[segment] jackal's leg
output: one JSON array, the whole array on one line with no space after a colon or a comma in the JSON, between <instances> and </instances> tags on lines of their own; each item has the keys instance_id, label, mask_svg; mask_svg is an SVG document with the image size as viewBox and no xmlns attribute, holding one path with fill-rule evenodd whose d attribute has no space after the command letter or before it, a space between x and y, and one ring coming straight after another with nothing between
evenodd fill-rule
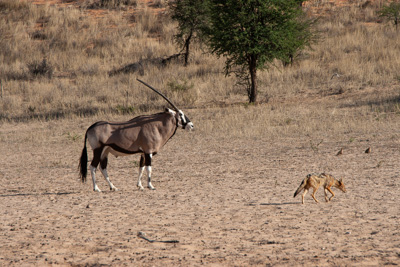
<instances>
[{"instance_id":1,"label":"jackal's leg","mask_svg":"<svg viewBox=\"0 0 400 267\"><path fill-rule=\"evenodd\" d=\"M316 202L319 203L319 201L315 198L315 194L318 189L318 187L316 187L313 189L313 193L311 195Z\"/></svg>"},{"instance_id":2,"label":"jackal's leg","mask_svg":"<svg viewBox=\"0 0 400 267\"><path fill-rule=\"evenodd\" d=\"M110 190L114 191L118 191L118 190L111 182L108 175L107 170L107 165L108 159L106 156L105 158L101 160L100 165L100 170L103 175L105 179L108 183L110 188Z\"/></svg>"},{"instance_id":3,"label":"jackal's leg","mask_svg":"<svg viewBox=\"0 0 400 267\"><path fill-rule=\"evenodd\" d=\"M304 198L308 191L308 189L304 189L304 191L302 195L302 204L306 203L304 202Z\"/></svg>"},{"instance_id":4,"label":"jackal's leg","mask_svg":"<svg viewBox=\"0 0 400 267\"><path fill-rule=\"evenodd\" d=\"M324 189L325 199L327 203L329 201L327 196L327 192L328 192L327 188Z\"/></svg>"},{"instance_id":5,"label":"jackal's leg","mask_svg":"<svg viewBox=\"0 0 400 267\"><path fill-rule=\"evenodd\" d=\"M143 190L144 189L141 182L141 178L145 167L144 168L145 164L145 160L144 155L141 155L140 162L139 171L139 175L138 179L137 186L140 190Z\"/></svg>"},{"instance_id":6,"label":"jackal's leg","mask_svg":"<svg viewBox=\"0 0 400 267\"><path fill-rule=\"evenodd\" d=\"M152 154L147 154L143 155L145 156L145 165L147 170L148 176L148 188L152 190L156 190L155 189L152 184L151 181L151 174L152 170L151 165L152 158Z\"/></svg>"},{"instance_id":7,"label":"jackal's leg","mask_svg":"<svg viewBox=\"0 0 400 267\"><path fill-rule=\"evenodd\" d=\"M334 192L330 189L332 188L327 188L327 190L333 195L329 198L329 202L335 195Z\"/></svg>"}]
</instances>

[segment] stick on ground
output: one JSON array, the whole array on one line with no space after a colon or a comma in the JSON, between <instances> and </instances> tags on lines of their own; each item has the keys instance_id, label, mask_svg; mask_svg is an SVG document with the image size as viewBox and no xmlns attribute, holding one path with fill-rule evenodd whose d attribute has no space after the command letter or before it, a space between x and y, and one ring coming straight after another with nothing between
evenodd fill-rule
<instances>
[{"instance_id":1,"label":"stick on ground","mask_svg":"<svg viewBox=\"0 0 400 267\"><path fill-rule=\"evenodd\" d=\"M167 243L179 243L179 241L177 240L168 240L164 241L160 240L152 240L146 237L144 232L138 232L137 236L144 239L149 242L152 243L156 242Z\"/></svg>"}]
</instances>

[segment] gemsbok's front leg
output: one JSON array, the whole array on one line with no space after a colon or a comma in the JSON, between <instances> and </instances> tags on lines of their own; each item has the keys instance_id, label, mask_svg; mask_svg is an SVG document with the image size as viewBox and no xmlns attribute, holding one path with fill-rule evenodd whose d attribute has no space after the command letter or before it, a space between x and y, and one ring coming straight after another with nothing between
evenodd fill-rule
<instances>
[{"instance_id":1,"label":"gemsbok's front leg","mask_svg":"<svg viewBox=\"0 0 400 267\"><path fill-rule=\"evenodd\" d=\"M151 174L152 170L151 165L152 158L152 154L146 154L144 155L145 159L145 165L147 170L148 178L148 188L152 190L156 190L155 189L152 184L151 181Z\"/></svg>"}]
</instances>

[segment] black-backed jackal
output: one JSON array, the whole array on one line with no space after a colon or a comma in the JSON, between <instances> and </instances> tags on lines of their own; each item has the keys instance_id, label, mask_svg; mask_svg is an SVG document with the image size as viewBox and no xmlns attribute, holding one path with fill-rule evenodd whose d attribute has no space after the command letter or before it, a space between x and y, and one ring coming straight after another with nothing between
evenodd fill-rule
<instances>
[{"instance_id":1,"label":"black-backed jackal","mask_svg":"<svg viewBox=\"0 0 400 267\"><path fill-rule=\"evenodd\" d=\"M325 198L326 202L330 201L335 195L331 189L331 187L338 187L341 191L346 192L345 186L342 179L338 180L331 175L323 173L319 174L312 174L308 174L297 189L294 195L295 198L304 188L304 192L302 195L302 204L304 204L304 197L307 193L310 188L313 188L313 191L311 195L318 204L318 200L315 197L315 193L321 185L324 187ZM329 191L332 195L328 200L327 192Z\"/></svg>"}]
</instances>

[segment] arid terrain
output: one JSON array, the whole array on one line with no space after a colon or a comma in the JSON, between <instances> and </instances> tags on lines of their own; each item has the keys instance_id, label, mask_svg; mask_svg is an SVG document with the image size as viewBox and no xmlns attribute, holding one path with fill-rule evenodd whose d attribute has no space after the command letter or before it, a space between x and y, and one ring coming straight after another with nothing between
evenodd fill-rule
<instances>
[{"instance_id":1,"label":"arid terrain","mask_svg":"<svg viewBox=\"0 0 400 267\"><path fill-rule=\"evenodd\" d=\"M399 136L397 132L399 121L381 129L373 125L364 133L345 133L335 136L323 131L311 137L286 134L274 137L249 135L240 137L229 136L229 129L222 130L223 134L206 129L206 118L212 118L213 111L189 110L197 130L190 133L179 131L160 154L154 157L153 172L153 184L157 190L136 190L138 156L118 158L110 158L109 171L111 179L120 191L110 192L104 179L99 178L99 185L104 193L93 193L90 179L85 185L81 183L78 176L77 165L82 147L84 130L92 122L86 119L18 124L3 124L0 131L1 145L1 177L0 266L54 265L75 266L103 266L114 265L159 266L163 265L196 266L244 266L255 265L292 266L392 266L400 264L400 209L398 195L400 189ZM347 188L347 194L333 188L336 195L330 203L325 203L321 188L316 194L321 203L315 204L310 195L306 195L306 204L302 205L300 196L294 199L293 194L306 173L324 171L343 178ZM138 232L144 232L149 239L161 241L180 241L176 243L149 242L137 236ZM335 156L342 146L344 154ZM363 152L371 146L371 154ZM252 112L264 107L254 107Z\"/></svg>"},{"instance_id":2,"label":"arid terrain","mask_svg":"<svg viewBox=\"0 0 400 267\"><path fill-rule=\"evenodd\" d=\"M353 1L309 1L303 6L311 13L324 13L317 26L321 36L318 43L297 57L294 66L272 68L260 74L260 104L248 105L245 92L235 86L234 77L222 74L223 59L217 59L196 46L189 66L185 68L177 63L165 68L148 66L143 74L133 73L110 76L108 72L143 58L166 56L178 51L172 40L174 25L170 20L155 28L158 17L145 21L155 10L143 8L150 1L138 1L145 15L133 18L122 9L78 9L80 1L49 1L52 5L43 5L43 1L33 1L37 7L5 0L9 4L0 14L0 78L2 87L0 107L0 266L395 266L400 265L400 52L400 35L389 24L375 18L382 1L365 1L366 5L355 5ZM138 115L161 112L166 102L136 81L137 77L166 92L194 123L195 130L191 132L180 130L153 159L152 182L156 190L137 190L139 155L116 158L110 155L108 171L112 182L119 190L112 193L99 171L97 181L102 193L93 192L91 179L82 184L77 171L86 129L97 120L123 121ZM316 192L317 204L308 193L303 206L300 195L293 199L293 194L308 173L325 172L344 180L347 192L332 188L336 195L329 204L325 202L322 187ZM45 56L53 76L32 77L29 67L42 61ZM90 18L87 12L104 15ZM181 84L185 90L176 92Z\"/></svg>"}]
</instances>

